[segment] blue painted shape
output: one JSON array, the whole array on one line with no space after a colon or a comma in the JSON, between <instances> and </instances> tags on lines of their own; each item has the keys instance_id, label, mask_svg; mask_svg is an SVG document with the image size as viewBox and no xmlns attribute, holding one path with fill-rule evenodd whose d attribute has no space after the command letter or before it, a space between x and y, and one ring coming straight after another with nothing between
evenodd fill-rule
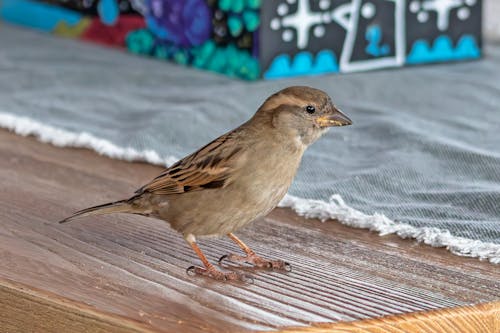
<instances>
[{"instance_id":1,"label":"blue painted shape","mask_svg":"<svg viewBox=\"0 0 500 333\"><path fill-rule=\"evenodd\" d=\"M378 57L388 55L390 52L390 48L388 44L380 45L382 38L382 31L379 25L371 25L367 30L365 34L365 39L369 42L365 50L366 53L375 57Z\"/></svg>"},{"instance_id":2,"label":"blue painted shape","mask_svg":"<svg viewBox=\"0 0 500 333\"><path fill-rule=\"evenodd\" d=\"M455 51L455 59L459 60L460 59L475 59L481 57L481 51L477 45L476 41L474 37L470 35L463 35L458 42Z\"/></svg>"},{"instance_id":3,"label":"blue painted shape","mask_svg":"<svg viewBox=\"0 0 500 333\"><path fill-rule=\"evenodd\" d=\"M268 69L263 75L264 78L269 79L284 77L290 77L304 75L313 75L327 73L335 73L339 72L337 59L334 53L329 50L322 50L314 57L310 52L304 51L297 54L292 60L288 54L282 54L275 57Z\"/></svg>"},{"instance_id":4,"label":"blue painted shape","mask_svg":"<svg viewBox=\"0 0 500 333\"><path fill-rule=\"evenodd\" d=\"M158 25L156 21L153 17L145 17L145 20L148 28L158 37L162 39L167 39L168 34L166 30Z\"/></svg>"},{"instance_id":5,"label":"blue painted shape","mask_svg":"<svg viewBox=\"0 0 500 333\"><path fill-rule=\"evenodd\" d=\"M289 56L285 54L281 55L279 55L273 59L273 60L267 71L263 74L264 78L276 78L289 76L289 74L291 70L291 61Z\"/></svg>"},{"instance_id":6,"label":"blue painted shape","mask_svg":"<svg viewBox=\"0 0 500 333\"><path fill-rule=\"evenodd\" d=\"M0 18L11 23L23 25L49 32L51 32L56 27L58 23L63 22L71 26L77 24L83 16L77 12L60 7L29 0L0 0Z\"/></svg>"},{"instance_id":7,"label":"blue painted shape","mask_svg":"<svg viewBox=\"0 0 500 333\"><path fill-rule=\"evenodd\" d=\"M412 49L409 55L407 56L406 63L413 64L424 63L433 61L432 60L430 56L431 52L431 51L428 44L425 40L418 40L413 43Z\"/></svg>"},{"instance_id":8,"label":"blue painted shape","mask_svg":"<svg viewBox=\"0 0 500 333\"><path fill-rule=\"evenodd\" d=\"M304 52L300 52L294 57L291 68L293 75L302 75L310 73L313 69L313 57L311 53L306 51L302 51Z\"/></svg>"},{"instance_id":9,"label":"blue painted shape","mask_svg":"<svg viewBox=\"0 0 500 333\"><path fill-rule=\"evenodd\" d=\"M434 42L432 51L432 55L437 62L442 62L450 60L454 58L454 54L453 45L451 39L447 36L442 35L442 36L437 37Z\"/></svg>"},{"instance_id":10,"label":"blue painted shape","mask_svg":"<svg viewBox=\"0 0 500 333\"><path fill-rule=\"evenodd\" d=\"M333 51L327 50L321 50L316 56L316 64L312 71L313 74L330 73L338 73L339 69L336 57Z\"/></svg>"},{"instance_id":11,"label":"blue painted shape","mask_svg":"<svg viewBox=\"0 0 500 333\"><path fill-rule=\"evenodd\" d=\"M463 35L458 42L456 47L453 47L451 40L448 36L442 35L435 39L435 40L431 48L426 40L417 40L413 45L409 55L407 57L406 62L409 64L419 64L433 62L439 62L459 60L473 59L480 58L481 52L477 44L474 36L470 35Z\"/></svg>"},{"instance_id":12,"label":"blue painted shape","mask_svg":"<svg viewBox=\"0 0 500 333\"><path fill-rule=\"evenodd\" d=\"M118 0L100 0L97 7L98 13L102 22L107 25L114 25L116 22L119 16L120 10L119 12L119 7L117 1Z\"/></svg>"}]
</instances>

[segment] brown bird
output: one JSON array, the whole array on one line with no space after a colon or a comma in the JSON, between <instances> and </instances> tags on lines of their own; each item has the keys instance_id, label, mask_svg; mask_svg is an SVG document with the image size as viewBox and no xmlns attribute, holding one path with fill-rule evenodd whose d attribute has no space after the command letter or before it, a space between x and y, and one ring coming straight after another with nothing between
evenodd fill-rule
<instances>
[{"instance_id":1,"label":"brown bird","mask_svg":"<svg viewBox=\"0 0 500 333\"><path fill-rule=\"evenodd\" d=\"M252 118L237 128L223 135L166 169L158 176L135 192L134 196L128 199L84 209L59 222L64 223L80 217L113 213L129 213L155 217L169 223L172 228L181 233L202 261L204 267L192 266L186 271L220 280L244 280L246 276L233 272L222 272L209 262L195 242L198 236L218 236L227 235L245 252L245 256L230 254L222 257L219 261L245 262L260 267L289 270L291 265L281 260L266 260L257 255L232 233L238 229L270 212L283 198L292 182L306 148L323 135L329 127L351 125L351 120L337 109L327 94L320 90L303 86L294 86L282 90L272 95L265 101Z\"/></svg>"}]
</instances>

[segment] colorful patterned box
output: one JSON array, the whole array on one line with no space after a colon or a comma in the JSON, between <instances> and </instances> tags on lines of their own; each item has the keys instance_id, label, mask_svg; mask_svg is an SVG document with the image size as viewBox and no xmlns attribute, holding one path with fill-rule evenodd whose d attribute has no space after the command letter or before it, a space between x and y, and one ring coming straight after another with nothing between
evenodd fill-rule
<instances>
[{"instance_id":1,"label":"colorful patterned box","mask_svg":"<svg viewBox=\"0 0 500 333\"><path fill-rule=\"evenodd\" d=\"M98 0L0 0L0 18L6 21L24 25L61 35L128 49L131 52L168 60L245 79L252 80L262 77L267 79L327 73L349 72L427 63L473 59L481 56L481 0Z\"/></svg>"}]
</instances>

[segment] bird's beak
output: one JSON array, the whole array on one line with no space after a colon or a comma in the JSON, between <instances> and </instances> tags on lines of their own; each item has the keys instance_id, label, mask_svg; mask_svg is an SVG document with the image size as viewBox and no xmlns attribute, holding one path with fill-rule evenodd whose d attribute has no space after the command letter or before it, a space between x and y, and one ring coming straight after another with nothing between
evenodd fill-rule
<instances>
[{"instance_id":1,"label":"bird's beak","mask_svg":"<svg viewBox=\"0 0 500 333\"><path fill-rule=\"evenodd\" d=\"M347 117L347 116L337 109L336 108L333 114L329 114L323 115L315 119L316 124L321 127L346 126L349 125L353 124L352 123L351 119Z\"/></svg>"}]
</instances>

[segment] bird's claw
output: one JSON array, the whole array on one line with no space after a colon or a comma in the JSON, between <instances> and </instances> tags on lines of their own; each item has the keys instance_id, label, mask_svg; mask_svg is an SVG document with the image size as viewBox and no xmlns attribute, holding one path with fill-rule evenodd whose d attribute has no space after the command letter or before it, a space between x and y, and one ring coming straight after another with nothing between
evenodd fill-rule
<instances>
[{"instance_id":1,"label":"bird's claw","mask_svg":"<svg viewBox=\"0 0 500 333\"><path fill-rule=\"evenodd\" d=\"M226 260L230 262L237 263L248 263L253 265L257 268L263 268L277 270L282 270L287 272L291 272L292 268L290 264L282 260L267 260L260 257L255 254L251 254L246 256L241 256L233 254L227 254L220 257L218 263L222 266L224 261Z\"/></svg>"},{"instance_id":2,"label":"bird's claw","mask_svg":"<svg viewBox=\"0 0 500 333\"><path fill-rule=\"evenodd\" d=\"M292 267L290 263L286 262L283 261L284 264L283 269L284 270L287 272L291 272L292 271Z\"/></svg>"},{"instance_id":3,"label":"bird's claw","mask_svg":"<svg viewBox=\"0 0 500 333\"><path fill-rule=\"evenodd\" d=\"M208 268L205 268L197 266L191 266L186 269L187 275L192 276L198 276L196 275L205 276L216 280L223 281L239 281L248 283L252 283L254 282L252 277L248 275L242 274L235 272L223 272L219 270L212 266Z\"/></svg>"},{"instance_id":4,"label":"bird's claw","mask_svg":"<svg viewBox=\"0 0 500 333\"><path fill-rule=\"evenodd\" d=\"M221 265L224 263L222 262L230 256L226 254L226 255L221 256L218 261L218 264Z\"/></svg>"}]
</instances>

